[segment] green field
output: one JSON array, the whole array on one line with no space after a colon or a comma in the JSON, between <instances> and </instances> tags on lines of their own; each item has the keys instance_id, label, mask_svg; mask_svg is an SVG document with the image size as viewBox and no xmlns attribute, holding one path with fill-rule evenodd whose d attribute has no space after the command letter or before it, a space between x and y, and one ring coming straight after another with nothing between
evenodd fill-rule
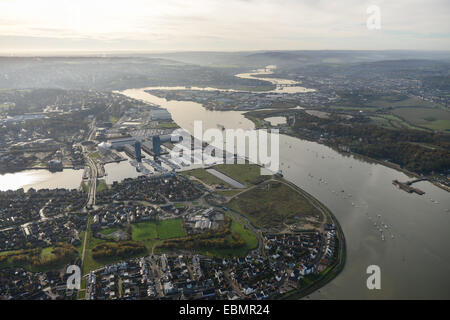
<instances>
[{"instance_id":1,"label":"green field","mask_svg":"<svg viewBox=\"0 0 450 320\"><path fill-rule=\"evenodd\" d=\"M180 127L175 123L173 122L166 122L164 123L159 123L156 127L156 128L161 129L175 129Z\"/></svg>"},{"instance_id":2,"label":"green field","mask_svg":"<svg viewBox=\"0 0 450 320\"><path fill-rule=\"evenodd\" d=\"M154 221L144 222L132 224L132 240L139 241L157 239L165 240L166 239L177 238L186 236L186 233L183 228L181 219L169 219L171 220Z\"/></svg>"},{"instance_id":3,"label":"green field","mask_svg":"<svg viewBox=\"0 0 450 320\"><path fill-rule=\"evenodd\" d=\"M131 225L132 229L132 240L140 243L146 246L148 252L151 252L154 245L158 244L161 241L158 239L167 239L187 236L182 226L181 219L170 219L172 220L157 221L153 221L137 223ZM83 265L83 274L85 274L92 270L98 269L106 264L113 263L122 260L118 258L114 259L102 259L101 261L95 260L92 256L92 249L99 244L113 243L117 244L121 242L113 242L93 237L90 227L89 228L87 239L85 259ZM119 230L119 227L111 227L99 232L105 235L109 235L118 230ZM79 245L79 251L81 256L82 245ZM80 236L84 236L83 232Z\"/></svg>"},{"instance_id":4,"label":"green field","mask_svg":"<svg viewBox=\"0 0 450 320\"><path fill-rule=\"evenodd\" d=\"M100 233L107 236L108 235L109 235L119 230L121 228L117 227L112 227L110 228L102 229L102 230L98 232Z\"/></svg>"},{"instance_id":5,"label":"green field","mask_svg":"<svg viewBox=\"0 0 450 320\"><path fill-rule=\"evenodd\" d=\"M388 129L407 129L420 130L424 130L426 129L411 124L406 121L400 117L393 114L379 114L376 116L370 116L371 120L377 125L384 127Z\"/></svg>"},{"instance_id":6,"label":"green field","mask_svg":"<svg viewBox=\"0 0 450 320\"><path fill-rule=\"evenodd\" d=\"M97 261L93 259L92 254L92 248L96 246L98 244L107 242L108 241L104 240L93 237L90 225L92 222L92 218L89 219L89 224L87 237L85 257L83 263L82 274L85 274L92 270L94 270L103 266L104 264ZM83 233L83 240L84 238L84 231ZM83 252L80 252L80 257L82 253Z\"/></svg>"},{"instance_id":7,"label":"green field","mask_svg":"<svg viewBox=\"0 0 450 320\"><path fill-rule=\"evenodd\" d=\"M406 121L414 125L419 126L426 127L435 130L450 130L450 111L442 109L432 108L411 108L397 108L391 111L392 113L400 117Z\"/></svg>"},{"instance_id":8,"label":"green field","mask_svg":"<svg viewBox=\"0 0 450 320\"><path fill-rule=\"evenodd\" d=\"M226 197L231 197L243 191L242 189L237 189L239 190L216 190L215 193L217 193L219 195Z\"/></svg>"},{"instance_id":9,"label":"green field","mask_svg":"<svg viewBox=\"0 0 450 320\"><path fill-rule=\"evenodd\" d=\"M303 218L308 217L321 216L320 211L314 207L311 203L296 191L289 187L279 182L269 182L243 193L229 202L228 207L248 217L251 222L256 226L264 228L274 228L279 229L284 227L284 224L292 224Z\"/></svg>"},{"instance_id":10,"label":"green field","mask_svg":"<svg viewBox=\"0 0 450 320\"><path fill-rule=\"evenodd\" d=\"M450 120L435 120L428 124L423 125L433 130L444 131L450 131Z\"/></svg>"},{"instance_id":11,"label":"green field","mask_svg":"<svg viewBox=\"0 0 450 320\"><path fill-rule=\"evenodd\" d=\"M68 244L63 244L64 250L70 250L70 252L66 252L63 256L54 254L56 249L61 249L59 245L50 247L29 249L25 249L5 251L0 252L0 268L21 267L34 272L52 270L57 269L63 266L67 263L75 259L78 255L76 248Z\"/></svg>"},{"instance_id":12,"label":"green field","mask_svg":"<svg viewBox=\"0 0 450 320\"><path fill-rule=\"evenodd\" d=\"M108 186L105 180L103 179L97 179L96 190L96 192L101 192L99 191L107 190L108 188Z\"/></svg>"},{"instance_id":13,"label":"green field","mask_svg":"<svg viewBox=\"0 0 450 320\"><path fill-rule=\"evenodd\" d=\"M95 151L97 152L94 152L89 155L91 159L99 159L101 156L99 151Z\"/></svg>"},{"instance_id":14,"label":"green field","mask_svg":"<svg viewBox=\"0 0 450 320\"><path fill-rule=\"evenodd\" d=\"M116 239L112 234L121 229L118 227L112 227L110 228L102 229L102 230L98 232L103 235L108 239L112 240L116 240Z\"/></svg>"},{"instance_id":15,"label":"green field","mask_svg":"<svg viewBox=\"0 0 450 320\"><path fill-rule=\"evenodd\" d=\"M261 169L258 165L252 164L221 164L214 166L214 170L215 169L236 180L244 184L248 185L252 185L257 184L269 178L269 176L264 175L260 175Z\"/></svg>"},{"instance_id":16,"label":"green field","mask_svg":"<svg viewBox=\"0 0 450 320\"><path fill-rule=\"evenodd\" d=\"M255 124L255 129L264 128L265 128L265 124L264 120L249 114L245 114L246 119L247 118Z\"/></svg>"},{"instance_id":17,"label":"green field","mask_svg":"<svg viewBox=\"0 0 450 320\"><path fill-rule=\"evenodd\" d=\"M231 231L239 234L241 238L245 241L245 246L239 248L229 249L217 249L211 248L207 250L200 250L199 252L204 255L220 257L224 258L227 257L232 257L236 256L241 257L245 256L249 251L256 248L258 244L258 240L255 234L250 230L245 228L243 224L234 217L231 226ZM230 235L226 237L229 242L233 241ZM227 214L228 218L232 215Z\"/></svg>"},{"instance_id":18,"label":"green field","mask_svg":"<svg viewBox=\"0 0 450 320\"><path fill-rule=\"evenodd\" d=\"M373 106L382 108L397 107L437 107L438 105L434 103L427 101L421 99L416 97L408 97L386 96L382 96L377 99L372 100L366 103L367 106Z\"/></svg>"},{"instance_id":19,"label":"green field","mask_svg":"<svg viewBox=\"0 0 450 320\"><path fill-rule=\"evenodd\" d=\"M182 175L187 176L192 176L200 180L206 184L211 185L223 185L227 187L231 188L231 186L222 180L206 171L205 169L195 169L187 171L181 173Z\"/></svg>"},{"instance_id":20,"label":"green field","mask_svg":"<svg viewBox=\"0 0 450 320\"><path fill-rule=\"evenodd\" d=\"M132 224L132 240L135 241L139 241L151 239L155 239L157 238L157 234L156 223L152 221L153 222L144 222Z\"/></svg>"},{"instance_id":21,"label":"green field","mask_svg":"<svg viewBox=\"0 0 450 320\"><path fill-rule=\"evenodd\" d=\"M186 232L183 228L181 219L172 219L168 220L164 220L157 222L157 228L158 238L165 240L163 239L177 238L186 236Z\"/></svg>"},{"instance_id":22,"label":"green field","mask_svg":"<svg viewBox=\"0 0 450 320\"><path fill-rule=\"evenodd\" d=\"M41 252L40 258L44 261L52 258L56 256L52 253L52 252L54 248L52 247L46 247L48 248L43 248Z\"/></svg>"},{"instance_id":23,"label":"green field","mask_svg":"<svg viewBox=\"0 0 450 320\"><path fill-rule=\"evenodd\" d=\"M84 181L81 182L81 190L86 193L88 193L90 189L91 182L90 180L86 182Z\"/></svg>"},{"instance_id":24,"label":"green field","mask_svg":"<svg viewBox=\"0 0 450 320\"><path fill-rule=\"evenodd\" d=\"M339 110L348 110L357 111L365 109L369 109L373 108L374 109L378 107L373 106L357 107L347 106L333 105L329 107L330 109ZM372 111L371 109L370 111Z\"/></svg>"}]
</instances>

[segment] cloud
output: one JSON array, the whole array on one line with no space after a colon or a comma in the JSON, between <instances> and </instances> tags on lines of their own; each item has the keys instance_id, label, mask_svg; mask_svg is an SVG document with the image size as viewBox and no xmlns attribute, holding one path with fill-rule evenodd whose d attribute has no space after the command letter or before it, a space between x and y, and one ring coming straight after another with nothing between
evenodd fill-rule
<instances>
[{"instance_id":1,"label":"cloud","mask_svg":"<svg viewBox=\"0 0 450 320\"><path fill-rule=\"evenodd\" d=\"M72 39L75 46L81 46L79 39L89 39L90 46L97 42L95 46L113 50L128 50L120 42L144 50L240 50L285 49L450 49L450 25L448 21L450 6L447 0L398 0L394 1L374 0L343 0L339 1L311 0L298 1L292 0L271 1L267 0L201 0L189 1L173 0L159 1L129 0L125 1L103 0L80 0L76 1L60 0L0 0L0 49L13 51L22 38L51 39L52 49L58 49L58 39L66 46ZM367 7L374 4L381 8L381 30L371 31L366 28ZM42 46L48 46L48 41L43 41ZM39 41L33 41L33 50ZM87 47L78 47L72 49L90 49Z\"/></svg>"}]
</instances>

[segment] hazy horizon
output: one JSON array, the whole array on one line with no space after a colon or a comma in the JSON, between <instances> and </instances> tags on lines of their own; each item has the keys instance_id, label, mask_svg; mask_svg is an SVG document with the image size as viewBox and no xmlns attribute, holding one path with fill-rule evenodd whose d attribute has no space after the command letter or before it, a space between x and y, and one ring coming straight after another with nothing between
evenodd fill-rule
<instances>
[{"instance_id":1,"label":"hazy horizon","mask_svg":"<svg viewBox=\"0 0 450 320\"><path fill-rule=\"evenodd\" d=\"M423 0L387 2L382 0L366 1L353 0L339 1L298 1L232 0L225 3L217 0L201 0L190 3L177 0L157 1L130 0L125 2L100 0L92 1L82 0L77 2L49 0L34 1L20 0L0 0L0 54L19 54L37 52L143 52L218 51L307 50L419 50L442 51L450 50L450 4L444 0ZM369 30L366 24L368 17L367 8L372 5L380 7L381 29Z\"/></svg>"}]
</instances>

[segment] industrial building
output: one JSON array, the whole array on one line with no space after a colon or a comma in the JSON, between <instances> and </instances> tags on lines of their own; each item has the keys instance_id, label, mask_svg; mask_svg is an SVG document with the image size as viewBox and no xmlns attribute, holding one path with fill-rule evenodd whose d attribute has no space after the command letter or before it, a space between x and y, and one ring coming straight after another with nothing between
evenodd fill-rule
<instances>
[{"instance_id":1,"label":"industrial building","mask_svg":"<svg viewBox=\"0 0 450 320\"><path fill-rule=\"evenodd\" d=\"M141 162L142 157L141 150L141 145L140 141L136 141L134 145L135 147L135 152L136 160L139 162Z\"/></svg>"},{"instance_id":2,"label":"industrial building","mask_svg":"<svg viewBox=\"0 0 450 320\"><path fill-rule=\"evenodd\" d=\"M53 159L49 161L48 162L48 166L49 170L53 172L58 171L62 171L63 169L63 165L61 160Z\"/></svg>"},{"instance_id":3,"label":"industrial building","mask_svg":"<svg viewBox=\"0 0 450 320\"><path fill-rule=\"evenodd\" d=\"M150 115L150 119L154 121L157 120L171 121L172 120L171 115L166 109L155 109L151 111Z\"/></svg>"},{"instance_id":4,"label":"industrial building","mask_svg":"<svg viewBox=\"0 0 450 320\"><path fill-rule=\"evenodd\" d=\"M161 140L159 136L154 136L152 137L153 149L153 154L157 156L161 154Z\"/></svg>"},{"instance_id":5,"label":"industrial building","mask_svg":"<svg viewBox=\"0 0 450 320\"><path fill-rule=\"evenodd\" d=\"M134 145L135 141L136 141L135 138L131 137L125 137L127 138L122 138L112 139L107 142L111 145L111 148L115 149L123 147L127 145Z\"/></svg>"}]
</instances>

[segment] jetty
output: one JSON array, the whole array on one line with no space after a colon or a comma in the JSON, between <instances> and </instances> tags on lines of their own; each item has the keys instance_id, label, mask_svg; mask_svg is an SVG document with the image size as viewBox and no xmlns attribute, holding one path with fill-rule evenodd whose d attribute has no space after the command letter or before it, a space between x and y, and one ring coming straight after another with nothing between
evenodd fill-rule
<instances>
[{"instance_id":1,"label":"jetty","mask_svg":"<svg viewBox=\"0 0 450 320\"><path fill-rule=\"evenodd\" d=\"M415 193L421 195L425 194L425 192L417 188L411 186L412 184L416 182L428 180L425 178L422 179L418 179L407 182L401 182L397 180L393 180L392 183L400 189L405 191L409 193Z\"/></svg>"}]
</instances>

